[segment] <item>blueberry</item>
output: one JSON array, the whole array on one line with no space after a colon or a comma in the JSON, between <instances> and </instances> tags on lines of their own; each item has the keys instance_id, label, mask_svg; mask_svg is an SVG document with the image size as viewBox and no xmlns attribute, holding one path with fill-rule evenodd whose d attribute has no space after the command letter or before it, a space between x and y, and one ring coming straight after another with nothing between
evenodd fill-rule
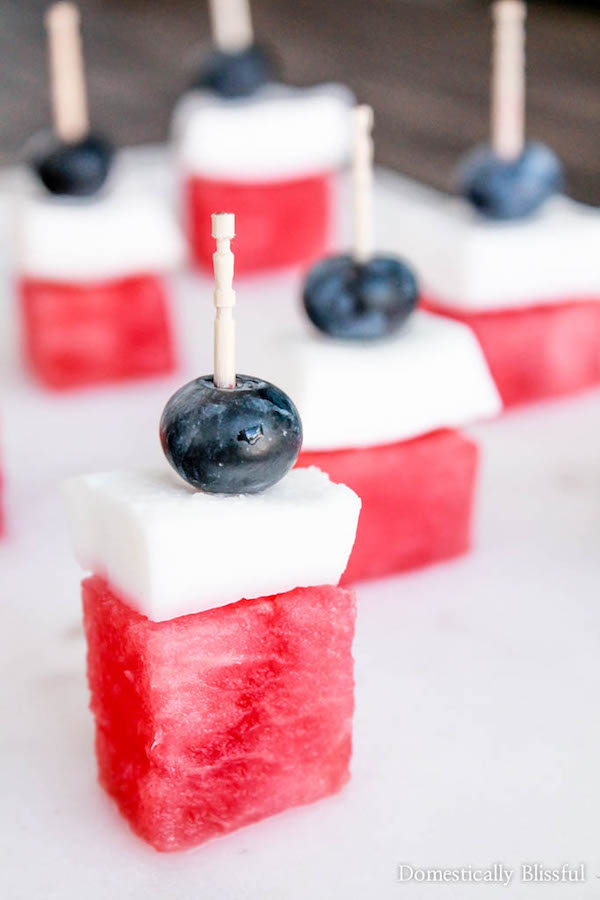
<instances>
[{"instance_id":1,"label":"blueberry","mask_svg":"<svg viewBox=\"0 0 600 900\"><path fill-rule=\"evenodd\" d=\"M169 462L181 477L195 488L212 493L235 494L260 492L279 481L293 466L298 456L302 441L302 427L298 411L288 396L276 386L259 379L238 374L235 389L219 389L214 386L212 376L198 378L179 389L169 400L163 412L160 425L160 437L163 450Z\"/></svg>"},{"instance_id":2,"label":"blueberry","mask_svg":"<svg viewBox=\"0 0 600 900\"><path fill-rule=\"evenodd\" d=\"M479 147L466 157L459 170L459 190L483 216L496 220L509 220L527 217L536 211L549 197L562 189L563 179L561 164L553 152L543 144L533 142L526 145L521 155L513 161L501 160L490 147Z\"/></svg>"},{"instance_id":3,"label":"blueberry","mask_svg":"<svg viewBox=\"0 0 600 900\"><path fill-rule=\"evenodd\" d=\"M89 134L80 141L71 143L60 142L53 140L49 147L48 142L35 153L32 159L32 166L49 192L59 195L78 196L90 196L97 192L105 182L109 172L113 154L112 146L101 137Z\"/></svg>"},{"instance_id":4,"label":"blueberry","mask_svg":"<svg viewBox=\"0 0 600 900\"><path fill-rule=\"evenodd\" d=\"M251 95L272 79L274 66L270 57L261 45L254 44L238 53L231 53L220 51L215 51L209 56L193 87L211 90L225 98L243 98Z\"/></svg>"},{"instance_id":5,"label":"blueberry","mask_svg":"<svg viewBox=\"0 0 600 900\"><path fill-rule=\"evenodd\" d=\"M392 257L374 257L364 264L357 263L349 256L337 256L324 259L310 270L306 279L303 296L306 311L313 324L321 331L333 337L352 340L367 340L381 338L398 330L416 306L418 298L418 286L414 275L408 266L400 260Z\"/></svg>"}]
</instances>

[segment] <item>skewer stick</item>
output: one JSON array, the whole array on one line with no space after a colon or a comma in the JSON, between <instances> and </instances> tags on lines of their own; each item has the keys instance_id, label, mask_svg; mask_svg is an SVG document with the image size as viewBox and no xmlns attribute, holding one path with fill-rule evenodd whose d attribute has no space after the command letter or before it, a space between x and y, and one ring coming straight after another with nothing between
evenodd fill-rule
<instances>
[{"instance_id":1,"label":"skewer stick","mask_svg":"<svg viewBox=\"0 0 600 900\"><path fill-rule=\"evenodd\" d=\"M525 30L526 4L521 0L497 0L493 5L494 31L491 118L492 148L501 159L510 160L517 158L522 152L524 144L525 118Z\"/></svg>"},{"instance_id":2,"label":"skewer stick","mask_svg":"<svg viewBox=\"0 0 600 900\"><path fill-rule=\"evenodd\" d=\"M353 111L353 166L352 173L353 195L353 254L356 262L364 263L371 258L373 250L373 142L371 134L374 120L372 107L366 105L357 105Z\"/></svg>"},{"instance_id":3,"label":"skewer stick","mask_svg":"<svg viewBox=\"0 0 600 900\"><path fill-rule=\"evenodd\" d=\"M229 243L235 236L235 216L231 213L213 213L212 218L212 235L216 240L217 249L213 256L213 262L215 279L214 302L216 310L214 329L214 385L219 388L233 388L236 384L235 351L235 322L233 318L233 311L236 295L232 287L234 268L234 257Z\"/></svg>"},{"instance_id":4,"label":"skewer stick","mask_svg":"<svg viewBox=\"0 0 600 900\"><path fill-rule=\"evenodd\" d=\"M228 53L234 53L242 51L251 45L254 39L249 0L210 0L210 15L214 42L219 49Z\"/></svg>"},{"instance_id":5,"label":"skewer stick","mask_svg":"<svg viewBox=\"0 0 600 900\"><path fill-rule=\"evenodd\" d=\"M59 138L66 142L75 142L85 137L89 130L89 122L80 31L80 16L78 8L70 2L57 2L48 10L45 20L48 35L49 49L51 95L54 129Z\"/></svg>"}]
</instances>

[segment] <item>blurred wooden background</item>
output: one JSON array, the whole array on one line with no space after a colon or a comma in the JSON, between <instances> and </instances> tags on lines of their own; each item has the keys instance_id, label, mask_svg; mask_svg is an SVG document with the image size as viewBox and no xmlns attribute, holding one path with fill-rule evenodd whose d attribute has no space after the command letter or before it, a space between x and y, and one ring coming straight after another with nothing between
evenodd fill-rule
<instances>
[{"instance_id":1,"label":"blurred wooden background","mask_svg":"<svg viewBox=\"0 0 600 900\"><path fill-rule=\"evenodd\" d=\"M253 0L256 35L277 47L287 81L304 84L336 78L350 84L360 99L373 103L376 113L376 155L379 162L440 187L448 187L459 154L486 136L490 35L488 3L483 0ZM172 105L192 75L209 32L205 0L81 0L93 122L120 145L165 140ZM597 3L530 2L528 36L528 133L549 143L566 163L570 194L600 205L600 9ZM0 15L0 162L15 161L27 136L49 122L43 19L46 0L2 0Z\"/></svg>"}]
</instances>

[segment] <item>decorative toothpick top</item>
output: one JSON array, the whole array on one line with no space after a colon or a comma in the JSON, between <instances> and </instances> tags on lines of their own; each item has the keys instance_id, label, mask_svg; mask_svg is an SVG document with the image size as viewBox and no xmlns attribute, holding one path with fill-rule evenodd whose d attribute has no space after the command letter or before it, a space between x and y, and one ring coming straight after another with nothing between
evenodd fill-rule
<instances>
[{"instance_id":1,"label":"decorative toothpick top","mask_svg":"<svg viewBox=\"0 0 600 900\"><path fill-rule=\"evenodd\" d=\"M214 300L216 311L214 327L214 385L220 388L233 388L236 384L235 353L235 323L233 317L233 308L235 304L235 292L232 287L234 270L234 256L231 250L230 242L235 236L235 216L231 213L213 213L212 218L212 235L216 242L216 250L213 256L213 262L215 279Z\"/></svg>"},{"instance_id":2,"label":"decorative toothpick top","mask_svg":"<svg viewBox=\"0 0 600 900\"><path fill-rule=\"evenodd\" d=\"M219 49L227 53L237 53L249 47L253 42L253 32L250 9L249 0L210 0L210 12L213 36L214 42Z\"/></svg>"},{"instance_id":3,"label":"decorative toothpick top","mask_svg":"<svg viewBox=\"0 0 600 900\"><path fill-rule=\"evenodd\" d=\"M523 151L525 123L525 30L526 4L520 0L497 0L493 5L494 31L494 42L492 76L491 126L492 136L492 147L500 158L509 160L518 158Z\"/></svg>"},{"instance_id":4,"label":"decorative toothpick top","mask_svg":"<svg viewBox=\"0 0 600 900\"><path fill-rule=\"evenodd\" d=\"M353 165L352 172L353 194L353 255L356 262L363 263L367 262L373 254L373 147L372 132L374 117L372 108L367 105L357 105L353 111Z\"/></svg>"},{"instance_id":5,"label":"decorative toothpick top","mask_svg":"<svg viewBox=\"0 0 600 900\"><path fill-rule=\"evenodd\" d=\"M89 122L80 31L80 16L78 8L70 2L59 2L51 6L46 15L45 21L48 35L51 91L54 128L58 137L68 143L79 141L89 132Z\"/></svg>"}]
</instances>

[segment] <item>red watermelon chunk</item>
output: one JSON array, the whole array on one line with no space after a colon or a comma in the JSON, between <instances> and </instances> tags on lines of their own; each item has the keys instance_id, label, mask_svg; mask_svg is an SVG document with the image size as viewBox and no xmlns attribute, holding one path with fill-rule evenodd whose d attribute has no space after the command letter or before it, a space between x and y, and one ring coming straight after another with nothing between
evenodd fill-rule
<instances>
[{"instance_id":1,"label":"red watermelon chunk","mask_svg":"<svg viewBox=\"0 0 600 900\"><path fill-rule=\"evenodd\" d=\"M339 790L349 778L354 700L352 646L356 599L351 591L331 586L300 588L272 597L249 600L156 624L126 606L103 579L95 575L83 581L84 621L88 644L88 672L92 708L96 721L96 745L100 782L113 797L134 831L161 852L188 848L296 805L308 803Z\"/></svg>"},{"instance_id":2,"label":"red watermelon chunk","mask_svg":"<svg viewBox=\"0 0 600 900\"><path fill-rule=\"evenodd\" d=\"M277 182L230 182L189 176L184 185L184 203L186 226L192 259L200 268L211 269L214 250L214 241L206 224L216 209L235 209L236 219L235 264L238 273L268 269L310 262L322 255L327 248L331 215L330 178L327 174Z\"/></svg>"},{"instance_id":3,"label":"red watermelon chunk","mask_svg":"<svg viewBox=\"0 0 600 900\"><path fill-rule=\"evenodd\" d=\"M317 466L328 474L332 481L346 484L361 497L362 505L355 544L346 570L341 580L343 584L395 574L461 554L469 548L471 516L474 498L478 451L473 442L454 430L441 430L410 440L367 448L301 453L297 466Z\"/></svg>"},{"instance_id":4,"label":"red watermelon chunk","mask_svg":"<svg viewBox=\"0 0 600 900\"><path fill-rule=\"evenodd\" d=\"M454 318L469 326L477 336L505 406L513 406L575 392L600 383L600 301L587 300L499 311L475 313L444 309L432 303L425 304L433 311Z\"/></svg>"},{"instance_id":5,"label":"red watermelon chunk","mask_svg":"<svg viewBox=\"0 0 600 900\"><path fill-rule=\"evenodd\" d=\"M30 370L39 381L49 387L62 389L166 373L174 369L174 350L168 318L165 286L161 276L149 274L102 282L84 283L65 283L24 278L19 283L25 352Z\"/></svg>"}]
</instances>

